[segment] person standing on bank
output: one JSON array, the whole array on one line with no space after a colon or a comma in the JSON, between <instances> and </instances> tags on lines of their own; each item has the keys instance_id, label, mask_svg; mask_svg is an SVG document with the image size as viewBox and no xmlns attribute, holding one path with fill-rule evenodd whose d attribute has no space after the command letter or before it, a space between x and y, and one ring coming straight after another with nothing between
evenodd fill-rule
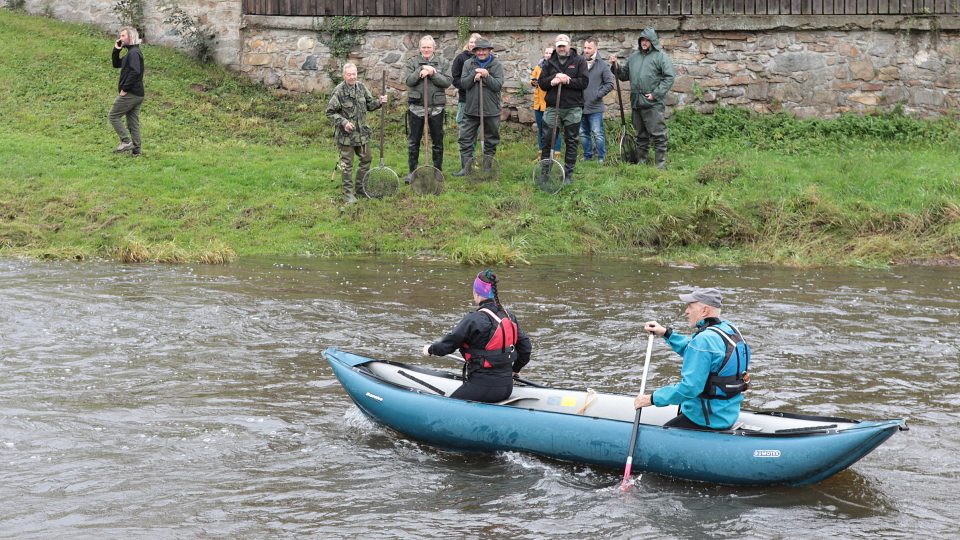
<instances>
[{"instance_id":1,"label":"person standing on bank","mask_svg":"<svg viewBox=\"0 0 960 540\"><path fill-rule=\"evenodd\" d=\"M610 61L613 73L621 80L630 82L631 92L632 121L636 132L637 152L642 163L648 164L650 140L654 143L656 165L660 170L666 167L668 136L668 129L664 121L664 98L673 86L675 73L671 58L663 51L655 30L651 28L644 28L638 40L639 50L630 55L624 67L618 64L616 55L610 55Z\"/></svg>"},{"instance_id":2,"label":"person standing on bank","mask_svg":"<svg viewBox=\"0 0 960 540\"><path fill-rule=\"evenodd\" d=\"M557 123L562 127L565 147L564 160L564 183L572 182L574 168L577 160L579 127L582 119L583 93L589 83L586 60L570 45L570 40L567 35L561 34L555 38L555 50L550 59L544 66L538 79L538 86L545 91L546 110L544 115L543 132L543 142L541 146L541 156L549 156L552 130ZM557 95L560 91L559 109L557 107Z\"/></svg>"},{"instance_id":3,"label":"person standing on bank","mask_svg":"<svg viewBox=\"0 0 960 540\"><path fill-rule=\"evenodd\" d=\"M530 83L533 90L533 105L537 135L537 153L534 161L535 163L543 159L541 149L543 145L543 118L546 107L546 100L545 102L546 91L540 88L538 84L539 76L545 64L551 57L554 51L553 47L546 47L543 52L543 57L532 70ZM554 159L560 160L561 137L557 137L554 148Z\"/></svg>"},{"instance_id":4,"label":"person standing on bank","mask_svg":"<svg viewBox=\"0 0 960 540\"><path fill-rule=\"evenodd\" d=\"M731 428L738 419L744 391L749 388L749 369L750 349L737 329L729 322L720 318L722 302L721 293L716 289L695 289L691 294L681 294L680 299L687 304L685 313L689 326L696 329L692 337L682 336L654 321L647 322L643 330L665 338L669 346L683 357L680 383L660 388L650 394L639 395L635 398L634 407L680 405L680 414L663 426L707 430L725 430Z\"/></svg>"},{"instance_id":5,"label":"person standing on bank","mask_svg":"<svg viewBox=\"0 0 960 540\"><path fill-rule=\"evenodd\" d=\"M462 75L464 63L474 55L473 51L477 41L482 36L477 33L471 33L467 42L464 46L464 49L456 56L451 65L451 71L452 85L458 89L458 100L456 118L456 123L458 127L462 125L464 105L466 100L466 91L461 87L460 82Z\"/></svg>"},{"instance_id":6,"label":"person standing on bank","mask_svg":"<svg viewBox=\"0 0 960 540\"><path fill-rule=\"evenodd\" d=\"M408 151L408 166L411 174L418 167L420 143L423 136L424 115L428 115L433 167L442 171L444 144L443 133L444 109L446 98L445 91L451 84L450 69L449 63L435 52L436 44L433 38L428 35L422 37L419 42L419 54L406 62L404 70L404 80L408 90L408 107L407 123L409 128ZM424 81L426 81L430 110L425 112L423 96Z\"/></svg>"},{"instance_id":7,"label":"person standing on bank","mask_svg":"<svg viewBox=\"0 0 960 540\"><path fill-rule=\"evenodd\" d=\"M503 65L493 54L493 46L488 40L481 38L475 43L474 56L465 61L459 86L467 92L463 119L459 133L459 142L461 169L453 176L466 176L469 161L474 157L478 130L482 121L484 131L483 154L492 158L500 141L499 130L501 107L501 93L504 77ZM481 118L480 103L483 99L483 117ZM481 83L483 87L482 97L480 89ZM488 166L485 160L482 165Z\"/></svg>"},{"instance_id":8,"label":"person standing on bank","mask_svg":"<svg viewBox=\"0 0 960 540\"><path fill-rule=\"evenodd\" d=\"M512 391L514 378L529 361L532 350L531 341L519 326L516 317L503 307L498 296L498 278L490 269L477 274L473 282L473 299L478 309L465 315L453 330L434 343L423 346L423 355L444 356L458 349L464 358L464 382L450 397L467 400L486 402L498 402L507 399Z\"/></svg>"},{"instance_id":9,"label":"person standing on bank","mask_svg":"<svg viewBox=\"0 0 960 540\"><path fill-rule=\"evenodd\" d=\"M119 145L113 150L118 153L129 151L135 157L141 155L141 136L139 120L139 114L145 95L143 80L144 70L144 60L139 46L141 42L137 30L131 27L124 27L120 32L112 52L112 66L120 69L118 88L118 95L113 104L108 117L120 140ZM127 53L121 59L121 52L126 47ZM127 128L122 122L126 117Z\"/></svg>"},{"instance_id":10,"label":"person standing on bank","mask_svg":"<svg viewBox=\"0 0 960 540\"><path fill-rule=\"evenodd\" d=\"M351 205L357 201L356 195L364 193L362 183L373 159L368 143L372 131L367 121L367 112L379 109L387 101L387 96L383 95L376 99L362 82L358 82L358 70L354 63L347 63L342 67L343 81L334 89L324 113L335 126L335 142L338 147L340 157L338 167L342 176L344 202ZM354 182L352 178L353 166L353 158L355 154L360 158Z\"/></svg>"},{"instance_id":11,"label":"person standing on bank","mask_svg":"<svg viewBox=\"0 0 960 540\"><path fill-rule=\"evenodd\" d=\"M598 161L602 166L606 155L606 144L604 128L604 115L606 108L603 99L614 88L614 79L610 67L600 56L598 50L598 42L596 38L590 37L585 40L583 48L588 70L589 83L584 92L584 105L579 134L583 150L583 159L588 161L594 158L594 152Z\"/></svg>"}]
</instances>

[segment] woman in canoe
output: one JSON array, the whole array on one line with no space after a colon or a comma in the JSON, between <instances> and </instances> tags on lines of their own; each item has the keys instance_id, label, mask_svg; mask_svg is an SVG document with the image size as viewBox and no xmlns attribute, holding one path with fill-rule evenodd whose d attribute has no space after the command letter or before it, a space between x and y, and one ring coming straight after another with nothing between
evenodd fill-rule
<instances>
[{"instance_id":1,"label":"woman in canoe","mask_svg":"<svg viewBox=\"0 0 960 540\"><path fill-rule=\"evenodd\" d=\"M513 387L513 378L529 361L532 349L531 341L519 327L516 317L503 307L498 296L498 278L490 269L477 274L473 284L473 299L478 308L464 316L454 329L433 344L424 345L423 350L424 355L444 356L458 349L464 358L464 383L450 396L459 399L486 402L498 402L509 398Z\"/></svg>"}]
</instances>

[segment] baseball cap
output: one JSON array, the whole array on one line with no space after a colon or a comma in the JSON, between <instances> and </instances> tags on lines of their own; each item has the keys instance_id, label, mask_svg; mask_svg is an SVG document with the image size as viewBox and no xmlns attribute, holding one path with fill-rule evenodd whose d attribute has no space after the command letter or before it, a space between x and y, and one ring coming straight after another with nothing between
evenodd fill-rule
<instances>
[{"instance_id":1,"label":"baseball cap","mask_svg":"<svg viewBox=\"0 0 960 540\"><path fill-rule=\"evenodd\" d=\"M680 294L679 297L685 303L699 302L712 307L718 308L722 308L722 296L719 290L712 288L698 288L687 294Z\"/></svg>"}]
</instances>

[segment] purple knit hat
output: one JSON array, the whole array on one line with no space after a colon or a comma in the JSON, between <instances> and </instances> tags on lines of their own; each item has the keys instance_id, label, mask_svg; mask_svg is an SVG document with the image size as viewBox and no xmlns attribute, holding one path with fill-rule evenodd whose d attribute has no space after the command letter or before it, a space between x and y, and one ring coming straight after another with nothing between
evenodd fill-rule
<instances>
[{"instance_id":1,"label":"purple knit hat","mask_svg":"<svg viewBox=\"0 0 960 540\"><path fill-rule=\"evenodd\" d=\"M485 281L480 278L490 271L485 271L479 272L476 277L473 284L473 291L482 298L494 298L493 284Z\"/></svg>"}]
</instances>

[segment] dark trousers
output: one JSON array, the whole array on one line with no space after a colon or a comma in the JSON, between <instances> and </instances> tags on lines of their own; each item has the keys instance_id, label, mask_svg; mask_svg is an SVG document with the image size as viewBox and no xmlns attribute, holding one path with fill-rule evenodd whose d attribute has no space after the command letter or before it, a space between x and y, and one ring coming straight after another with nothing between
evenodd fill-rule
<instances>
[{"instance_id":1,"label":"dark trousers","mask_svg":"<svg viewBox=\"0 0 960 540\"><path fill-rule=\"evenodd\" d=\"M424 118L413 114L408 109L407 118L409 128L408 149L408 163L409 171L412 172L418 167L424 128ZM444 111L436 115L429 116L428 122L429 126L433 166L442 171L444 143L443 136Z\"/></svg>"},{"instance_id":2,"label":"dark trousers","mask_svg":"<svg viewBox=\"0 0 960 540\"><path fill-rule=\"evenodd\" d=\"M564 167L567 174L573 171L578 155L579 136L580 124L579 123L568 125L563 125L557 134L558 140L562 133L564 143ZM542 126L542 136L541 155L543 159L547 159L552 155L550 145L553 134L553 127L544 122Z\"/></svg>"},{"instance_id":3,"label":"dark trousers","mask_svg":"<svg viewBox=\"0 0 960 540\"><path fill-rule=\"evenodd\" d=\"M464 163L470 158L474 157L474 151L477 141L481 119L479 116L475 116L464 114L459 133L459 140L458 140L461 158ZM483 155L493 156L500 141L499 128L500 120L500 116L485 116L483 120L484 133L483 150Z\"/></svg>"},{"instance_id":4,"label":"dark trousers","mask_svg":"<svg viewBox=\"0 0 960 540\"><path fill-rule=\"evenodd\" d=\"M512 392L512 379L506 379L506 385L489 386L470 381L466 381L456 390L449 396L453 398L490 403L499 402L507 399Z\"/></svg>"},{"instance_id":5,"label":"dark trousers","mask_svg":"<svg viewBox=\"0 0 960 540\"><path fill-rule=\"evenodd\" d=\"M655 153L659 155L667 153L668 137L668 130L663 117L663 110L657 107L642 109L635 108L632 112L632 121L636 132L637 150L641 161L647 161L651 139L653 142Z\"/></svg>"},{"instance_id":6,"label":"dark trousers","mask_svg":"<svg viewBox=\"0 0 960 540\"><path fill-rule=\"evenodd\" d=\"M700 425L692 421L683 414L682 413L670 420L663 425L665 427L669 427L710 431L724 431L726 429L716 429Z\"/></svg>"}]
</instances>

